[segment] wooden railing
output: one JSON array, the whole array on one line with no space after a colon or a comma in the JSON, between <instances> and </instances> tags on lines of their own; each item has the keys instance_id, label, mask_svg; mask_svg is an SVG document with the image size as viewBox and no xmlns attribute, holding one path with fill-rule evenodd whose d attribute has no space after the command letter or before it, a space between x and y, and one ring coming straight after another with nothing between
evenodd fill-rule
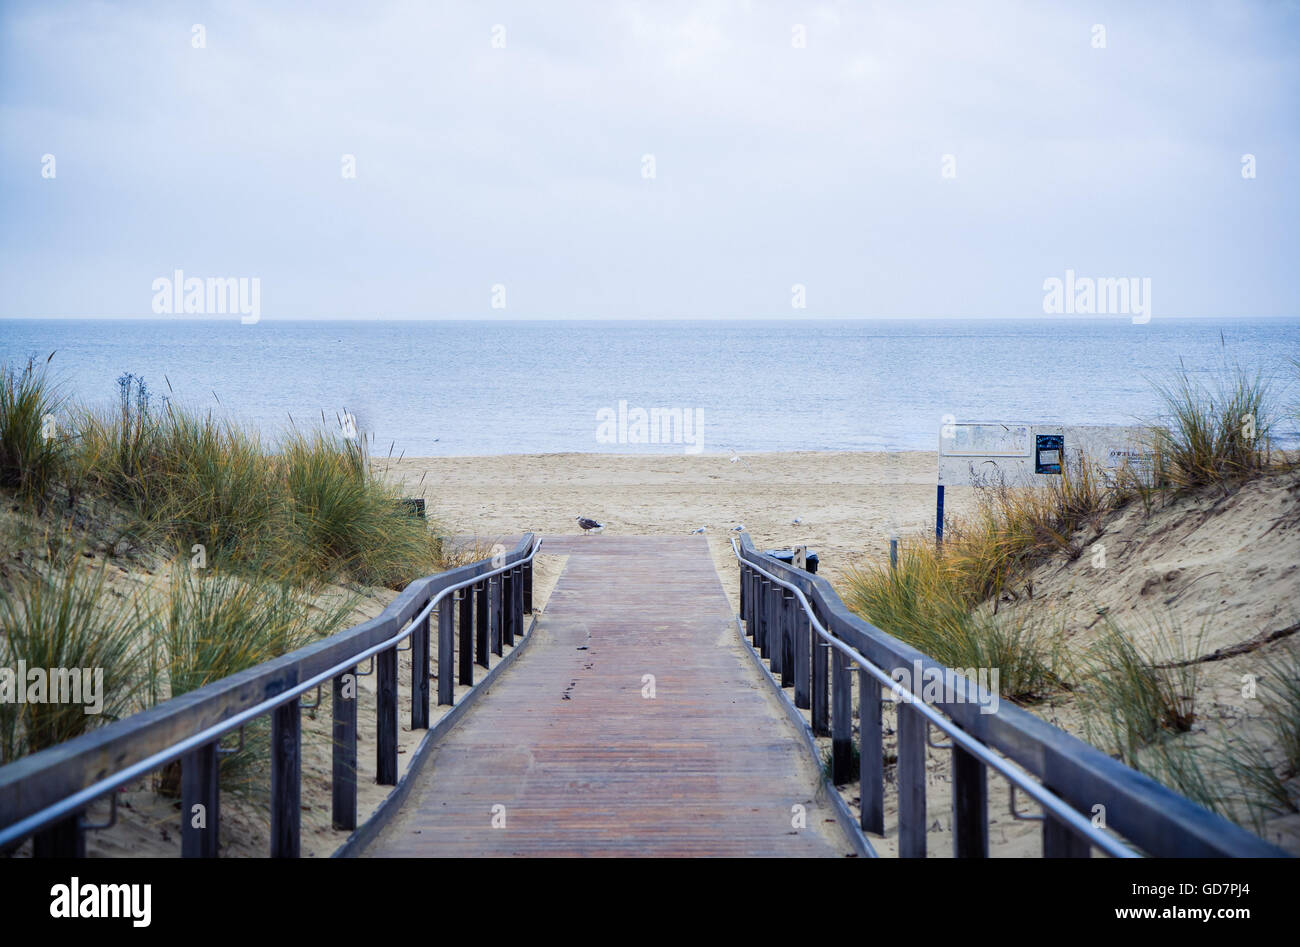
<instances>
[{"instance_id":1,"label":"wooden railing","mask_svg":"<svg viewBox=\"0 0 1300 947\"><path fill-rule=\"evenodd\" d=\"M455 684L473 685L475 664L482 668L525 633L524 615L532 610L532 563L541 543L530 532L506 555L415 580L378 616L318 642L0 767L0 853L32 836L37 856L84 856L85 808L111 792L116 817L116 788L177 759L181 760L181 853L187 857L215 857L219 830L219 743L222 736L265 714L271 716L271 856L297 857L300 849L301 695L332 681L333 728L332 805L334 827L348 831L357 828L357 701L355 681L361 663L371 658L377 686L376 782L395 786L398 772L398 644L412 640L411 729L430 726L430 617L435 608L438 616L438 705L453 704Z\"/></svg>"},{"instance_id":2,"label":"wooden railing","mask_svg":"<svg viewBox=\"0 0 1300 947\"><path fill-rule=\"evenodd\" d=\"M1012 783L1011 814L1021 819L1042 819L1043 854L1048 857L1088 857L1095 846L1111 856L1283 856L1287 853L1037 717L995 696L850 612L826 580L760 553L745 532L734 543L740 571L741 618L756 651L769 660L773 677L791 690L795 707L810 710L812 732L832 739L832 779L837 785L849 781L852 764L851 670L858 668L862 831L884 834L884 762L882 748L882 695L891 691L897 707L898 850L901 857L926 857L926 762L931 725L948 734L952 753L952 817L954 854L959 857L988 857L988 769L992 769ZM939 700L925 699L897 682L914 679L917 668L944 681ZM1017 791L1040 804L1042 816L1024 816L1014 808Z\"/></svg>"}]
</instances>

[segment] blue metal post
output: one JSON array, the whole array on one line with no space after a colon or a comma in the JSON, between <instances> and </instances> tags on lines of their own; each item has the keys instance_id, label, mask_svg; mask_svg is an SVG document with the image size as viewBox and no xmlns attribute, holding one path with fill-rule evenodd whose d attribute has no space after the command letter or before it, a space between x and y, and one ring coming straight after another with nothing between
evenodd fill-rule
<instances>
[{"instance_id":1,"label":"blue metal post","mask_svg":"<svg viewBox=\"0 0 1300 947\"><path fill-rule=\"evenodd\" d=\"M937 542L941 543L943 538L944 505L944 486L941 482L937 487L936 516L936 538Z\"/></svg>"}]
</instances>

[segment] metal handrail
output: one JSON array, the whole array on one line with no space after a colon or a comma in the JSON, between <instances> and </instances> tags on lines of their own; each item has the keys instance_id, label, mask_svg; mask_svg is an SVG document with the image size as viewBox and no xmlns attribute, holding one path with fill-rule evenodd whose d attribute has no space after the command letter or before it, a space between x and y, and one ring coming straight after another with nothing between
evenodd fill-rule
<instances>
[{"instance_id":1,"label":"metal handrail","mask_svg":"<svg viewBox=\"0 0 1300 947\"><path fill-rule=\"evenodd\" d=\"M162 766L287 703L360 662L392 647L412 634L419 625L448 594L532 562L542 545L542 539L536 538L529 554L499 568L479 574L443 589L395 635L369 647L303 682L168 746L148 757L93 783L89 786L18 821L0 829L0 849L74 813L123 784Z\"/></svg>"},{"instance_id":2,"label":"metal handrail","mask_svg":"<svg viewBox=\"0 0 1300 947\"><path fill-rule=\"evenodd\" d=\"M819 637L848 657L853 662L915 707L926 719L945 732L966 751L997 771L1015 786L1019 787L1060 820L1068 824L1095 845L1115 857L1140 857L1137 853L1108 833L1093 826L1092 822L1041 784L1029 773L990 750L893 678L877 667L853 648L838 639L822 625L801 589L742 557L734 539L731 543L736 559L777 585L793 592Z\"/></svg>"},{"instance_id":3,"label":"metal handrail","mask_svg":"<svg viewBox=\"0 0 1300 947\"><path fill-rule=\"evenodd\" d=\"M795 671L795 706L812 706L814 733L830 730L836 741L835 773L840 773L840 749L849 736L848 724L840 718L850 704L827 705L825 668L820 648L835 648L851 665L835 669L837 687L855 664L859 666L862 686L882 684L902 695L902 682L884 674L888 668L912 667L953 677L953 691L928 704L910 691L906 692L918 716L951 735L959 753L975 757L977 766L989 766L1042 804L1046 813L1044 844L1046 854L1086 853L1092 845L1123 858L1134 852L1189 857L1286 857L1288 853L1046 721L1014 705L988 709L992 696L985 689L875 626L849 609L826 579L766 556L743 531L731 544L740 566L742 614L756 651L779 643L782 651L790 645L789 618L779 618L787 606L762 592L769 585L781 588L793 615L794 597L818 634L813 640L814 667ZM1100 835L1085 811L1099 804L1114 814ZM917 854L924 851L924 830L909 822L908 849ZM872 775L872 803L883 789L878 763ZM978 835L987 833L987 821L981 833L965 836L966 851L978 850ZM973 802L960 814L967 819L982 811L982 803ZM881 832L880 811L876 808L870 816L873 831ZM919 730L910 737L924 747L928 739ZM795 639L807 634L800 619L794 631ZM788 653L777 652L773 661L784 665ZM862 828L869 828L864 808ZM781 667L783 679L791 668ZM862 775L867 779L865 754Z\"/></svg>"}]
</instances>

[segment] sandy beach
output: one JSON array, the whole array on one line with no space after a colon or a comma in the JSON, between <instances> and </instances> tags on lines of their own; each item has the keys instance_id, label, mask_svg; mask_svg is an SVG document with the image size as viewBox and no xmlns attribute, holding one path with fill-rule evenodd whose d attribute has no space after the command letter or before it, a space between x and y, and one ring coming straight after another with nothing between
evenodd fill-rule
<instances>
[{"instance_id":1,"label":"sandy beach","mask_svg":"<svg viewBox=\"0 0 1300 947\"><path fill-rule=\"evenodd\" d=\"M833 580L849 563L865 555L886 555L890 530L906 533L933 529L937 464L935 452L799 452L728 455L549 454L405 459L375 465L405 485L410 496L425 495L430 516L455 535L472 535L488 541L530 530L543 534L577 533L577 516L592 517L605 524L605 534L676 536L704 527L713 547L726 549L732 527L743 524L758 543L772 548L804 543L819 554L821 572ZM960 512L969 490L947 490L946 510Z\"/></svg>"}]
</instances>

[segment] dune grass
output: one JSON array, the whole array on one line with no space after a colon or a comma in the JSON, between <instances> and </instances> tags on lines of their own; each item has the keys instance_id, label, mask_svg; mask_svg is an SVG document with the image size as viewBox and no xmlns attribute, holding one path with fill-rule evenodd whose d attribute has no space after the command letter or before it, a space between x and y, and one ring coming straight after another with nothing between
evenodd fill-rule
<instances>
[{"instance_id":1,"label":"dune grass","mask_svg":"<svg viewBox=\"0 0 1300 947\"><path fill-rule=\"evenodd\" d=\"M0 362L0 486L14 491L19 498L27 502L43 503L57 484L67 474L68 440L58 428L58 419L64 404L48 375L48 358L44 364L30 361L22 368Z\"/></svg>"},{"instance_id":2,"label":"dune grass","mask_svg":"<svg viewBox=\"0 0 1300 947\"><path fill-rule=\"evenodd\" d=\"M0 763L49 747L138 709L135 689L144 652L138 647L135 616L128 603L105 590L105 566L87 567L77 555L51 548L44 557L52 561L48 574L0 584L0 667L16 672L21 660L28 669L83 671L83 701L19 703L13 700L0 701ZM95 687L101 699L98 713L87 713L86 671L102 673ZM51 687L46 697L55 696Z\"/></svg>"},{"instance_id":3,"label":"dune grass","mask_svg":"<svg viewBox=\"0 0 1300 947\"><path fill-rule=\"evenodd\" d=\"M210 563L258 570L298 582L310 582L324 577L396 588L441 566L441 543L424 519L411 516L402 506L399 491L371 470L363 436L346 437L323 430L292 430L278 447L266 446L256 433L207 413L190 412L168 401L159 403L142 380L128 374L119 379L119 400L111 412L81 412L78 462L87 482L101 495L125 506L136 518L141 535L159 538L187 556L199 544Z\"/></svg>"},{"instance_id":4,"label":"dune grass","mask_svg":"<svg viewBox=\"0 0 1300 947\"><path fill-rule=\"evenodd\" d=\"M311 568L348 574L365 583L395 587L405 579L435 571L439 563L440 543L423 520L404 511L399 493L371 471L361 442L317 432L291 434L284 446L281 465L296 558Z\"/></svg>"},{"instance_id":5,"label":"dune grass","mask_svg":"<svg viewBox=\"0 0 1300 947\"><path fill-rule=\"evenodd\" d=\"M881 628L947 666L998 668L1000 694L1011 699L1031 700L1048 692L1056 680L1056 657L1051 638L1043 629L1030 625L1022 616L1000 618L977 610L979 580L966 573L971 559L958 560L939 553L932 544L918 540L903 540L896 569L882 563L867 563L849 571L844 581L847 606Z\"/></svg>"},{"instance_id":6,"label":"dune grass","mask_svg":"<svg viewBox=\"0 0 1300 947\"><path fill-rule=\"evenodd\" d=\"M1210 381L1204 381L1183 367L1168 380L1153 383L1166 409L1163 423L1154 426L1155 482L1179 490L1213 485L1228 486L1264 470L1270 464L1270 442L1277 416L1274 381L1260 373L1251 373L1239 366L1226 367Z\"/></svg>"},{"instance_id":7,"label":"dune grass","mask_svg":"<svg viewBox=\"0 0 1300 947\"><path fill-rule=\"evenodd\" d=\"M1029 578L1034 569L1055 555L1077 560L1109 513L1138 498L1149 513L1159 498L1209 485L1228 488L1273 466L1270 443L1276 412L1274 387L1268 379L1233 366L1224 368L1213 383L1202 381L1183 368L1155 388L1164 403L1164 417L1149 426L1152 465L1143 471L1125 465L1112 474L1076 455L1045 487L1016 488L994 478L976 484L974 511L968 517L947 519L941 548L924 539L904 540L897 571L877 561L850 570L844 581L846 603L865 618L950 666L996 666L1002 668L1002 682L1010 697L1037 694L1055 678L1053 652L1042 629L996 619L1000 601L1034 594ZM1136 672L1139 657L1122 653L1121 638L1111 637L1110 673ZM1136 717L1157 708L1128 707ZM978 609L990 601L994 618Z\"/></svg>"},{"instance_id":8,"label":"dune grass","mask_svg":"<svg viewBox=\"0 0 1300 947\"><path fill-rule=\"evenodd\" d=\"M1196 695L1200 664L1195 660L1208 625L1208 621L1194 637L1157 618L1148 630L1152 646L1144 648L1107 616L1104 631L1079 663L1074 675L1090 741L1134 767L1142 765L1141 752L1164 738L1188 732L1197 718Z\"/></svg>"},{"instance_id":9,"label":"dune grass","mask_svg":"<svg viewBox=\"0 0 1300 947\"><path fill-rule=\"evenodd\" d=\"M310 596L290 586L207 569L175 569L166 600L146 616L149 629L149 693L152 704L175 697L273 659L342 629L356 601L352 598L325 612L313 607ZM264 717L246 727L242 748L221 758L222 789L256 794L268 748L268 731ZM179 793L180 764L163 768L156 787L170 796Z\"/></svg>"},{"instance_id":10,"label":"dune grass","mask_svg":"<svg viewBox=\"0 0 1300 947\"><path fill-rule=\"evenodd\" d=\"M101 667L104 675L104 713L87 716L80 705L0 703L0 752L6 761L75 736L92 726L252 667L343 628L355 601L322 610L311 605L326 582L376 584L399 589L410 580L443 567L443 546L428 521L408 513L397 490L371 469L362 434L350 439L325 431L291 432L281 445L268 445L254 432L206 412L189 411L156 394L136 375L119 377L116 402L107 410L65 409L43 365L0 369L0 488L21 502L39 501L19 513L12 530L24 555L0 570L0 667ZM131 538L130 546L170 561L172 583L162 603L129 601L105 587L106 564L88 573L79 542L113 551L118 538ZM238 791L251 791L266 754L265 720L246 728L244 750L222 758L222 781ZM82 493L82 504L71 498L65 515L51 519L40 500L61 488ZM69 417L52 440L47 418L62 411ZM159 785L172 788L180 770L171 766Z\"/></svg>"}]
</instances>

